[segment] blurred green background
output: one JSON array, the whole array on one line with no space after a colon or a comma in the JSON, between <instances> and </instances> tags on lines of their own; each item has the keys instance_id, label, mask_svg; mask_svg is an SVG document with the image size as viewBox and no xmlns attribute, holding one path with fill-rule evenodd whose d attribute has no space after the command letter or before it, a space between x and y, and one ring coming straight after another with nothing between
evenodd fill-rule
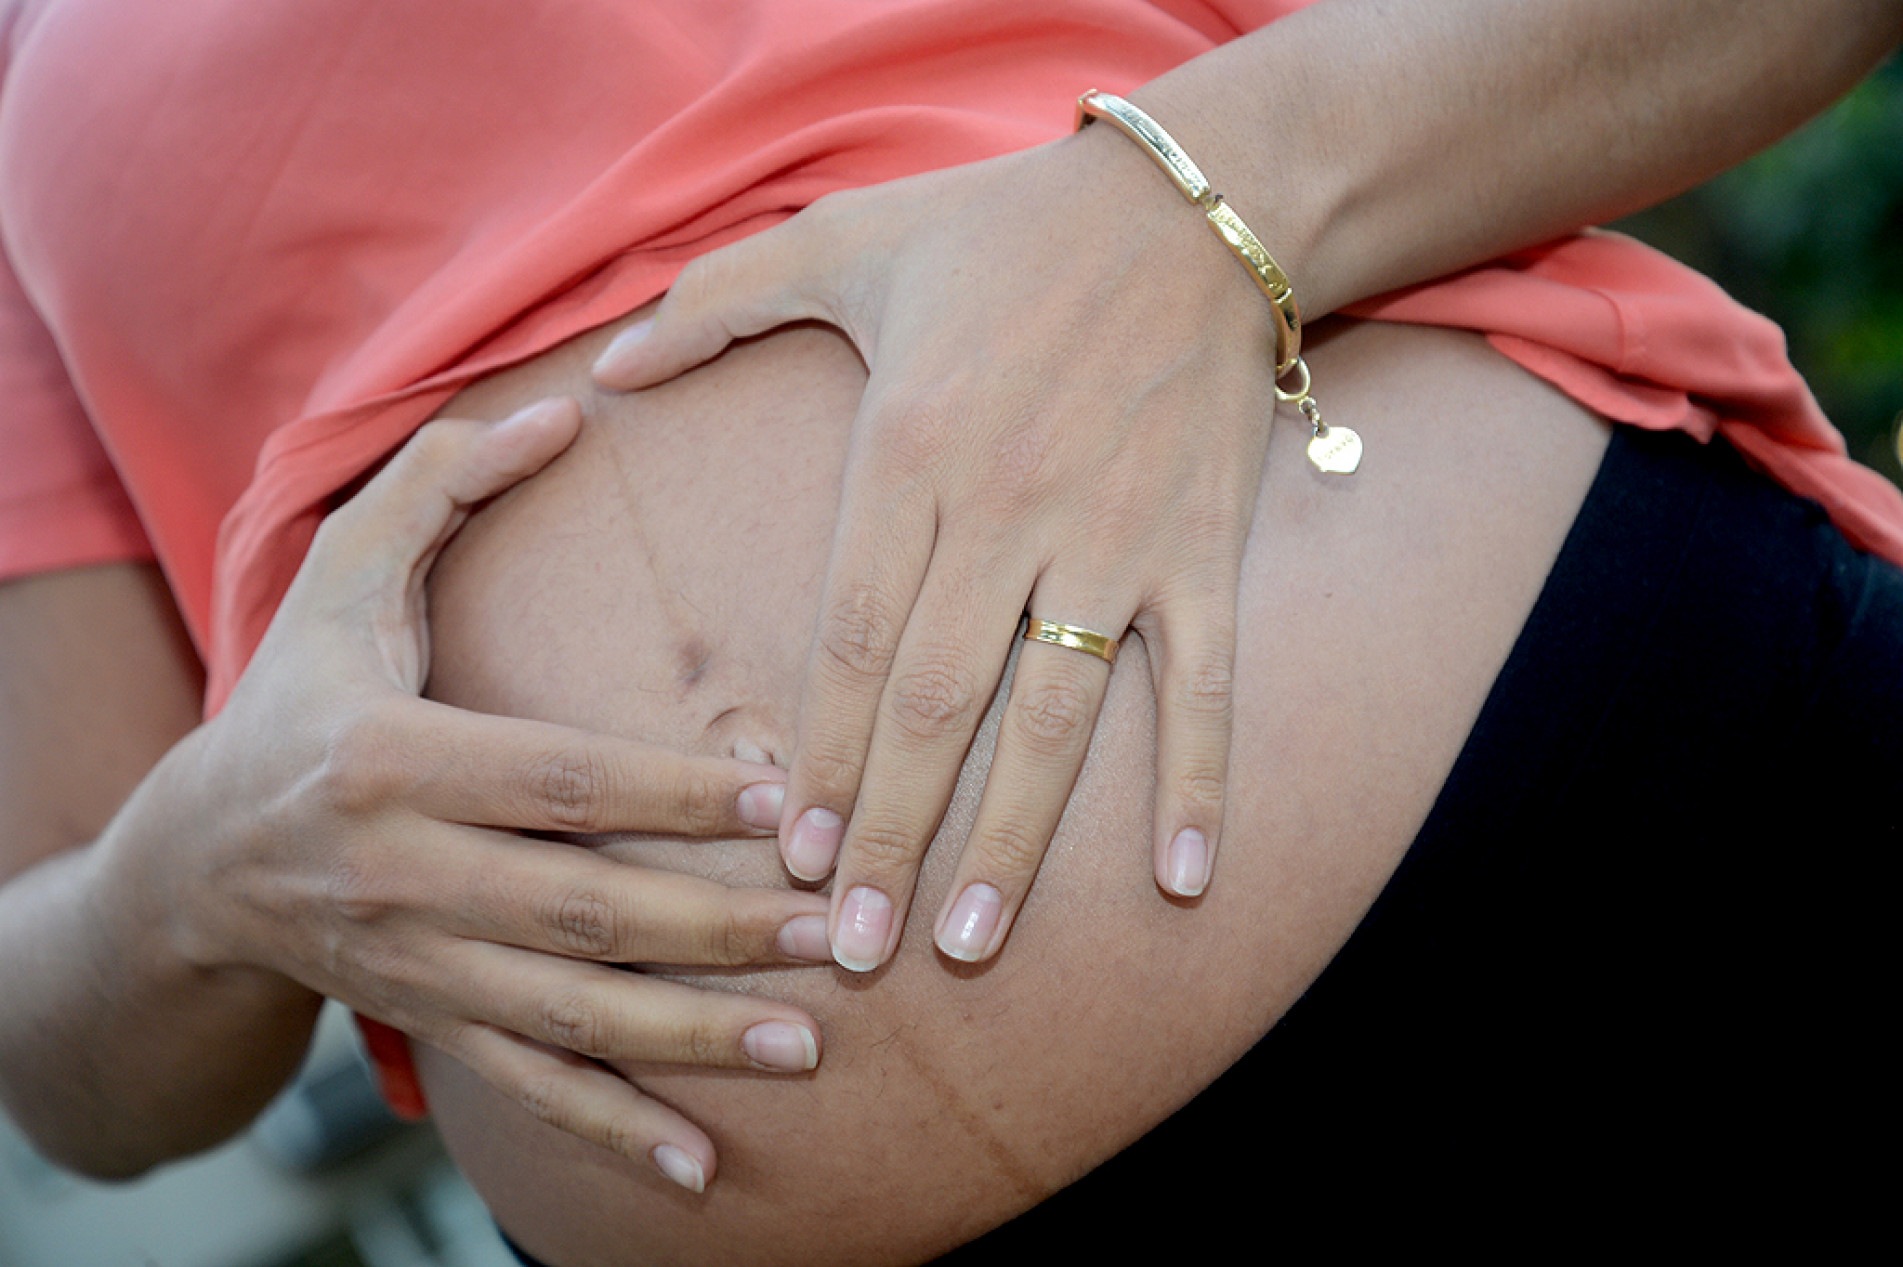
<instances>
[{"instance_id":1,"label":"blurred green background","mask_svg":"<svg viewBox=\"0 0 1903 1267\"><path fill-rule=\"evenodd\" d=\"M1794 362L1806 375L1827 413L1846 435L1852 455L1903 485L1897 449L1899 425L1903 425L1903 60L1895 56L1831 111L1755 160L1668 203L1615 225L1706 272L1744 303L1776 320L1785 329Z\"/></svg>"}]
</instances>

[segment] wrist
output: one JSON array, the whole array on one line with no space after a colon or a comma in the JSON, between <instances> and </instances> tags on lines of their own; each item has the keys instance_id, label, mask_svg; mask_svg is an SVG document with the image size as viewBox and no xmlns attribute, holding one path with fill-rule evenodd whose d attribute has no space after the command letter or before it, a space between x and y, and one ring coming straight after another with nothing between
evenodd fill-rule
<instances>
[{"instance_id":1,"label":"wrist","mask_svg":"<svg viewBox=\"0 0 1903 1267\"><path fill-rule=\"evenodd\" d=\"M1302 315L1287 274L1186 150L1153 116L1126 99L1092 89L1078 99L1079 129L1100 121L1109 129L1121 134L1150 159L1187 203L1200 212L1267 301L1274 328L1272 376L1278 401L1297 406L1313 429L1307 456L1322 473L1351 474L1358 468L1362 441L1352 430L1329 428L1311 391L1311 373L1302 358Z\"/></svg>"},{"instance_id":2,"label":"wrist","mask_svg":"<svg viewBox=\"0 0 1903 1267\"><path fill-rule=\"evenodd\" d=\"M234 878L242 872L224 826L225 811L207 808L208 798L191 796L192 774L207 735L202 727L177 744L141 784L90 850L86 880L89 902L113 961L174 988L226 990L252 997L255 1003L311 999L312 993L269 967L241 926L242 900L233 890Z\"/></svg>"},{"instance_id":3,"label":"wrist","mask_svg":"<svg viewBox=\"0 0 1903 1267\"><path fill-rule=\"evenodd\" d=\"M1371 165L1373 145L1352 151L1335 143L1344 130L1321 115L1308 68L1296 61L1268 76L1256 63L1261 32L1189 62L1127 95L1130 101L1157 119L1196 160L1218 192L1244 218L1288 276L1310 323L1365 295L1355 264L1370 253L1357 245L1358 174Z\"/></svg>"},{"instance_id":4,"label":"wrist","mask_svg":"<svg viewBox=\"0 0 1903 1267\"><path fill-rule=\"evenodd\" d=\"M1185 328L1207 324L1245 338L1250 354L1272 363L1277 337L1273 312L1229 249L1210 230L1203 211L1183 197L1163 170L1137 145L1108 126L1100 125L1082 129L1046 148L1061 168L1055 195L1078 222L1079 234L1123 248L1116 266L1129 273L1147 273L1154 277L1170 308L1142 314L1169 323L1180 313Z\"/></svg>"}]
</instances>

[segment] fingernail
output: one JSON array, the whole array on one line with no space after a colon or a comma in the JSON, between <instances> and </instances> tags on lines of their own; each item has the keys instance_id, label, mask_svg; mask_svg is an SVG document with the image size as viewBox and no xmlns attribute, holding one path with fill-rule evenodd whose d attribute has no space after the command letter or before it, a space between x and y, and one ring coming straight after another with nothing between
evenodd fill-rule
<instances>
[{"instance_id":1,"label":"fingernail","mask_svg":"<svg viewBox=\"0 0 1903 1267\"><path fill-rule=\"evenodd\" d=\"M1187 828L1179 832L1170 844L1167 856L1168 888L1178 896L1193 897L1200 895L1207 885L1209 867L1207 842L1203 832L1194 828Z\"/></svg>"},{"instance_id":2,"label":"fingernail","mask_svg":"<svg viewBox=\"0 0 1903 1267\"><path fill-rule=\"evenodd\" d=\"M740 793L737 804L738 814L742 821L755 828L770 831L777 829L784 807L784 784L768 782L750 785Z\"/></svg>"},{"instance_id":3,"label":"fingernail","mask_svg":"<svg viewBox=\"0 0 1903 1267\"><path fill-rule=\"evenodd\" d=\"M838 964L853 972L868 972L879 966L884 954L892 919L892 902L882 892L867 886L857 886L848 893L840 909L837 932L832 943L833 957Z\"/></svg>"},{"instance_id":4,"label":"fingernail","mask_svg":"<svg viewBox=\"0 0 1903 1267\"><path fill-rule=\"evenodd\" d=\"M750 1060L767 1069L784 1072L805 1072L815 1068L818 1060L817 1044L811 1032L803 1026L783 1021L771 1021L754 1025L743 1034L742 1046Z\"/></svg>"},{"instance_id":5,"label":"fingernail","mask_svg":"<svg viewBox=\"0 0 1903 1267\"><path fill-rule=\"evenodd\" d=\"M945 954L962 961L977 961L991 942L1001 916L1003 895L994 887L985 883L974 883L965 889L943 923L936 943Z\"/></svg>"},{"instance_id":6,"label":"fingernail","mask_svg":"<svg viewBox=\"0 0 1903 1267\"><path fill-rule=\"evenodd\" d=\"M643 344L652 332L653 320L650 316L631 324L614 337L593 364L592 372L599 374L611 370L617 362L631 354Z\"/></svg>"},{"instance_id":7,"label":"fingernail","mask_svg":"<svg viewBox=\"0 0 1903 1267\"><path fill-rule=\"evenodd\" d=\"M817 963L831 962L833 957L827 934L827 921L825 915L801 915L788 920L778 932L776 942L781 952L790 957Z\"/></svg>"},{"instance_id":8,"label":"fingernail","mask_svg":"<svg viewBox=\"0 0 1903 1267\"><path fill-rule=\"evenodd\" d=\"M565 397L548 397L521 408L495 425L497 429L511 428L531 424L568 405L570 398Z\"/></svg>"},{"instance_id":9,"label":"fingernail","mask_svg":"<svg viewBox=\"0 0 1903 1267\"><path fill-rule=\"evenodd\" d=\"M806 811L797 822L785 849L785 860L788 870L799 879L814 881L822 879L831 871L842 836L843 820L837 813L822 807L815 807Z\"/></svg>"},{"instance_id":10,"label":"fingernail","mask_svg":"<svg viewBox=\"0 0 1903 1267\"><path fill-rule=\"evenodd\" d=\"M694 1193L703 1193L705 1189L705 1175L700 1163L688 1153L674 1145L662 1144L652 1149L651 1158L656 1166L669 1180Z\"/></svg>"}]
</instances>

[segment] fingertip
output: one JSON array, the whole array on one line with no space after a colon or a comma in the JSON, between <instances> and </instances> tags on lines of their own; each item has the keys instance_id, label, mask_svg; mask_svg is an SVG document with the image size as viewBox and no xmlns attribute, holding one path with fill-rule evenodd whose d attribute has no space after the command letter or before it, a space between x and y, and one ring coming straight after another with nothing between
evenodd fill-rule
<instances>
[{"instance_id":1,"label":"fingertip","mask_svg":"<svg viewBox=\"0 0 1903 1267\"><path fill-rule=\"evenodd\" d=\"M571 444L579 432L582 416L580 403L571 396L551 396L529 404L491 426L489 434L492 443L507 447L490 449L490 462L501 461L510 468L505 474L525 476L539 469Z\"/></svg>"},{"instance_id":2,"label":"fingertip","mask_svg":"<svg viewBox=\"0 0 1903 1267\"><path fill-rule=\"evenodd\" d=\"M664 1177L681 1187L697 1195L703 1193L713 1174L713 1158L711 1153L704 1159L675 1144L665 1143L655 1146L649 1158Z\"/></svg>"},{"instance_id":3,"label":"fingertip","mask_svg":"<svg viewBox=\"0 0 1903 1267\"><path fill-rule=\"evenodd\" d=\"M809 882L821 881L832 871L843 836L844 820L838 813L824 807L816 806L803 811L782 843L782 858L789 872L797 878Z\"/></svg>"},{"instance_id":4,"label":"fingertip","mask_svg":"<svg viewBox=\"0 0 1903 1267\"><path fill-rule=\"evenodd\" d=\"M1001 924L1004 904L1001 892L991 884L980 882L967 885L941 917L934 942L941 952L963 962L976 962L986 957Z\"/></svg>"},{"instance_id":5,"label":"fingertip","mask_svg":"<svg viewBox=\"0 0 1903 1267\"><path fill-rule=\"evenodd\" d=\"M613 390L625 390L638 385L642 350L649 341L654 328L654 318L649 316L631 324L618 333L598 356L591 367L591 372L598 385Z\"/></svg>"},{"instance_id":6,"label":"fingertip","mask_svg":"<svg viewBox=\"0 0 1903 1267\"><path fill-rule=\"evenodd\" d=\"M742 822L760 831L771 832L776 830L783 814L785 794L784 782L766 781L752 784L743 789L737 798L737 813Z\"/></svg>"},{"instance_id":7,"label":"fingertip","mask_svg":"<svg viewBox=\"0 0 1903 1267\"><path fill-rule=\"evenodd\" d=\"M833 961L832 949L827 934L827 917L822 913L795 916L785 922L776 935L776 945L780 952L790 958L810 963L825 963Z\"/></svg>"},{"instance_id":8,"label":"fingertip","mask_svg":"<svg viewBox=\"0 0 1903 1267\"><path fill-rule=\"evenodd\" d=\"M813 1030L806 1025L784 1020L771 1020L755 1024L742 1035L742 1047L749 1060L762 1069L780 1073L808 1073L817 1067L820 1053L817 1038Z\"/></svg>"},{"instance_id":9,"label":"fingertip","mask_svg":"<svg viewBox=\"0 0 1903 1267\"><path fill-rule=\"evenodd\" d=\"M833 958L841 967L856 973L871 972L885 963L895 911L890 898L878 890L866 885L852 887L841 903L832 939Z\"/></svg>"},{"instance_id":10,"label":"fingertip","mask_svg":"<svg viewBox=\"0 0 1903 1267\"><path fill-rule=\"evenodd\" d=\"M1209 883L1211 867L1211 849L1206 835L1199 829L1192 827L1178 831L1166 848L1158 878L1162 888L1176 896L1189 898L1200 897Z\"/></svg>"},{"instance_id":11,"label":"fingertip","mask_svg":"<svg viewBox=\"0 0 1903 1267\"><path fill-rule=\"evenodd\" d=\"M580 415L579 403L574 397L566 395L554 395L537 400L517 410L493 426L497 432L527 429L555 422L578 422Z\"/></svg>"}]
</instances>

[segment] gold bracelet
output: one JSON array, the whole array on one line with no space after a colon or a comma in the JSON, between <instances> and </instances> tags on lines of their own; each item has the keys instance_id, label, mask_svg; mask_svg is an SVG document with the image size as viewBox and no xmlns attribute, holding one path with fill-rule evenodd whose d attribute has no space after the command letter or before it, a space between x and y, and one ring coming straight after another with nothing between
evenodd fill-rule
<instances>
[{"instance_id":1,"label":"gold bracelet","mask_svg":"<svg viewBox=\"0 0 1903 1267\"><path fill-rule=\"evenodd\" d=\"M1363 451L1359 436L1350 429L1327 424L1310 392L1311 377L1301 356L1302 328L1300 311L1290 281L1242 219L1223 200L1190 157L1151 116L1125 99L1092 89L1077 99L1077 126L1079 130L1101 117L1138 144L1166 173L1186 199L1200 207L1214 231L1247 268L1253 280L1271 302L1275 326L1275 391L1278 399L1298 406L1314 430L1307 451L1312 464L1325 473L1353 474ZM1285 390L1280 382L1293 373L1300 381L1293 390Z\"/></svg>"}]
</instances>

